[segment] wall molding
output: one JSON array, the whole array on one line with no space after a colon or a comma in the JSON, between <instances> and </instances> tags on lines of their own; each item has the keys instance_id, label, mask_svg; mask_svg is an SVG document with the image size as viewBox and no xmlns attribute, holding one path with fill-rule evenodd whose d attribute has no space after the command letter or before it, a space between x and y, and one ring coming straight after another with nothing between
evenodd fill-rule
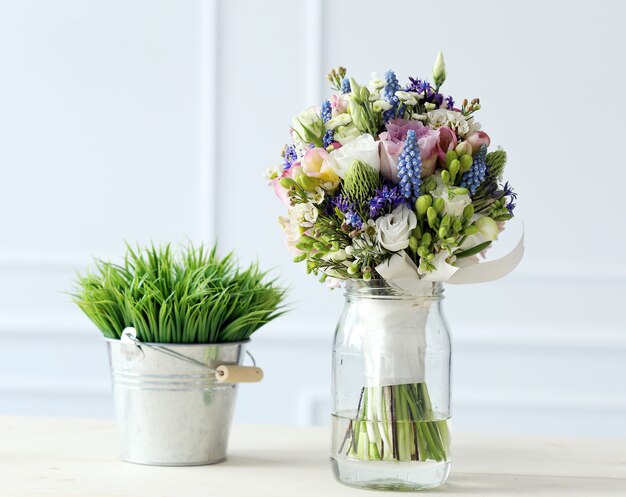
<instances>
[{"instance_id":1,"label":"wall molding","mask_svg":"<svg viewBox=\"0 0 626 497\"><path fill-rule=\"evenodd\" d=\"M196 193L198 197L197 228L197 237L204 242L211 243L217 238L218 206L216 200L216 193L218 182L217 153L219 128L218 123L219 114L217 108L219 89L219 50L220 25L219 18L220 14L218 0L199 0L199 34L200 38L199 63L200 72L198 92L200 104L198 114L198 180Z\"/></svg>"}]
</instances>

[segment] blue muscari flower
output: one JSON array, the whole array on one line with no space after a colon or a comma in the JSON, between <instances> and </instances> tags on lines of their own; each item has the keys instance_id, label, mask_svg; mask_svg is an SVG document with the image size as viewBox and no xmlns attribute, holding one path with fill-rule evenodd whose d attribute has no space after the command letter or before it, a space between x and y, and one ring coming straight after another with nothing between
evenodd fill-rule
<instances>
[{"instance_id":1,"label":"blue muscari flower","mask_svg":"<svg viewBox=\"0 0 626 497\"><path fill-rule=\"evenodd\" d=\"M281 154L284 160L283 167L284 170L288 170L298 159L297 153L294 145L286 145L282 150Z\"/></svg>"},{"instance_id":2,"label":"blue muscari flower","mask_svg":"<svg viewBox=\"0 0 626 497\"><path fill-rule=\"evenodd\" d=\"M389 187L383 184L382 188L376 189L374 193L374 197L369 201L369 213L371 218L376 218L380 215L396 208L398 205L406 203L406 199L399 190L398 186Z\"/></svg>"},{"instance_id":3,"label":"blue muscari flower","mask_svg":"<svg viewBox=\"0 0 626 497\"><path fill-rule=\"evenodd\" d=\"M345 214L345 224L346 224L353 227L359 230L362 226L363 222L360 216L355 212L351 210Z\"/></svg>"},{"instance_id":4,"label":"blue muscari flower","mask_svg":"<svg viewBox=\"0 0 626 497\"><path fill-rule=\"evenodd\" d=\"M409 130L401 153L398 162L397 174L400 179L399 187L405 198L413 202L420 196L421 178L421 161L419 147L417 141L415 130Z\"/></svg>"},{"instance_id":5,"label":"blue muscari flower","mask_svg":"<svg viewBox=\"0 0 626 497\"><path fill-rule=\"evenodd\" d=\"M322 120L324 123L328 122L331 118L332 117L332 113L331 104L329 100L326 100L322 103L321 108L321 116Z\"/></svg>"},{"instance_id":6,"label":"blue muscari flower","mask_svg":"<svg viewBox=\"0 0 626 497\"><path fill-rule=\"evenodd\" d=\"M340 89L342 94L350 93L351 91L351 87L350 82L348 78L344 78L342 81L341 85L341 89Z\"/></svg>"},{"instance_id":7,"label":"blue muscari flower","mask_svg":"<svg viewBox=\"0 0 626 497\"><path fill-rule=\"evenodd\" d=\"M469 170L462 175L460 186L469 190L471 195L474 195L478 187L485 179L487 171L487 166L485 160L487 152L487 145L482 145L480 149L473 158L473 162Z\"/></svg>"},{"instance_id":8,"label":"blue muscari flower","mask_svg":"<svg viewBox=\"0 0 626 497\"><path fill-rule=\"evenodd\" d=\"M394 71L388 70L385 74L385 80L386 84L382 91L383 98L392 105L392 108L383 113L383 118L386 123L395 117L399 104L399 100L395 93L401 89Z\"/></svg>"},{"instance_id":9,"label":"blue muscari flower","mask_svg":"<svg viewBox=\"0 0 626 497\"><path fill-rule=\"evenodd\" d=\"M323 145L325 148L329 146L333 141L334 137L334 130L327 130L323 138Z\"/></svg>"}]
</instances>

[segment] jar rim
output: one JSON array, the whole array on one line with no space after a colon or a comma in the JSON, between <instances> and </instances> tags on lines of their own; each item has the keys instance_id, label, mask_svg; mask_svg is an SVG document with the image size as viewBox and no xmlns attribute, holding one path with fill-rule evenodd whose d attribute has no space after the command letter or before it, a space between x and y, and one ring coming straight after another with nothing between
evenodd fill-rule
<instances>
[{"instance_id":1,"label":"jar rim","mask_svg":"<svg viewBox=\"0 0 626 497\"><path fill-rule=\"evenodd\" d=\"M405 289L381 279L367 281L360 279L350 279L345 281L344 285L346 297L376 298L397 299L417 300L428 299L443 299L444 287L443 282L419 282L412 291Z\"/></svg>"}]
</instances>

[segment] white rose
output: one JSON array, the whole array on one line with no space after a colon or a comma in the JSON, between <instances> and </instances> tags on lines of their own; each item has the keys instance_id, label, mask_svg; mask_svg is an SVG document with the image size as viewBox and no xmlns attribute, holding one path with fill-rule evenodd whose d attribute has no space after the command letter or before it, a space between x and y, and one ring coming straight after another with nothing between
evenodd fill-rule
<instances>
[{"instance_id":1,"label":"white rose","mask_svg":"<svg viewBox=\"0 0 626 497\"><path fill-rule=\"evenodd\" d=\"M394 252L408 248L409 243L409 239L411 232L417 225L417 219L415 213L405 205L401 205L395 208L393 212L376 220L377 234L377 240L380 245L386 249Z\"/></svg>"},{"instance_id":2,"label":"white rose","mask_svg":"<svg viewBox=\"0 0 626 497\"><path fill-rule=\"evenodd\" d=\"M367 164L378 172L380 169L380 159L378 149L379 144L370 134L362 134L360 136L344 141L342 147L332 151L326 159L328 164L335 172L339 176L343 178L354 161L359 160Z\"/></svg>"},{"instance_id":3,"label":"white rose","mask_svg":"<svg viewBox=\"0 0 626 497\"><path fill-rule=\"evenodd\" d=\"M429 193L435 198L442 198L444 202L444 213L454 217L459 217L463 214L464 208L472 202L468 194L451 194L446 186L441 183L432 191Z\"/></svg>"},{"instance_id":4,"label":"white rose","mask_svg":"<svg viewBox=\"0 0 626 497\"><path fill-rule=\"evenodd\" d=\"M310 107L299 114L292 119L292 127L293 129L301 139L307 142L313 142L323 136L325 129L321 118L316 111L314 107Z\"/></svg>"}]
</instances>

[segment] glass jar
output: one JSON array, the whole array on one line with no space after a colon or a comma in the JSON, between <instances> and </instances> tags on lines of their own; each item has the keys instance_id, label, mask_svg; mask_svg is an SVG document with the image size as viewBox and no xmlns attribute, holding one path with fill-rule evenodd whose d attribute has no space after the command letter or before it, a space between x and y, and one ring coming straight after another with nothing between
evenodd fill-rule
<instances>
[{"instance_id":1,"label":"glass jar","mask_svg":"<svg viewBox=\"0 0 626 497\"><path fill-rule=\"evenodd\" d=\"M393 288L383 281L347 281L345 306L336 330L333 352L333 379L332 448L331 461L336 479L347 485L371 489L412 490L432 488L442 485L448 476L450 465L450 384L451 346L448 326L442 311L443 287L441 283L422 283L408 292Z\"/></svg>"}]
</instances>

